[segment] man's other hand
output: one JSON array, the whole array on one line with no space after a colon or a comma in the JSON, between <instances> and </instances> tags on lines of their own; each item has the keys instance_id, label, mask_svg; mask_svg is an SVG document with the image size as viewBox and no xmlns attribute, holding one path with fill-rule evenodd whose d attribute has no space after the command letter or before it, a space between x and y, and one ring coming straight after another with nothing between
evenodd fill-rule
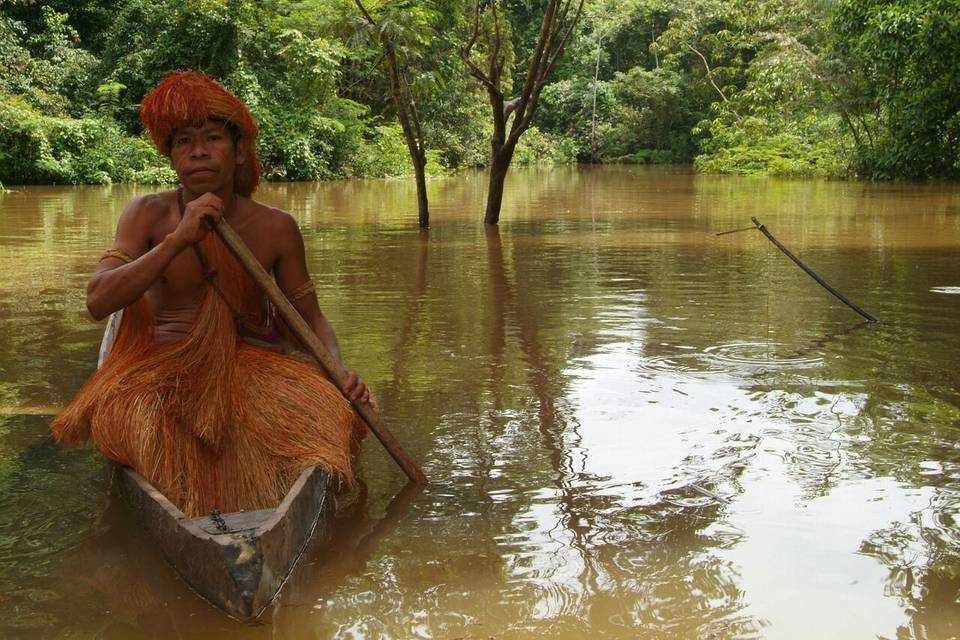
<instances>
[{"instance_id":1,"label":"man's other hand","mask_svg":"<svg viewBox=\"0 0 960 640\"><path fill-rule=\"evenodd\" d=\"M346 369L346 380L342 391L345 397L352 402L359 404L370 404L370 391L353 369Z\"/></svg>"}]
</instances>

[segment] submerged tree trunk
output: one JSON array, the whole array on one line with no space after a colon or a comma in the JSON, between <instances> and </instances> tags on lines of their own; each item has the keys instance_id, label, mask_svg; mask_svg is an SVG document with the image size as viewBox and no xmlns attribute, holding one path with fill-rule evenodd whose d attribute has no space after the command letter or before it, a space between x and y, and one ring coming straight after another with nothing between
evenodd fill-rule
<instances>
[{"instance_id":1,"label":"submerged tree trunk","mask_svg":"<svg viewBox=\"0 0 960 640\"><path fill-rule=\"evenodd\" d=\"M418 158L414 160L414 167L417 193L418 213L418 223L420 227L424 229L429 227L429 212L425 174L425 162Z\"/></svg>"},{"instance_id":2,"label":"submerged tree trunk","mask_svg":"<svg viewBox=\"0 0 960 640\"><path fill-rule=\"evenodd\" d=\"M384 59L392 92L392 97L414 170L417 193L418 215L418 225L422 228L429 228L429 210L425 177L426 155L424 137L413 89L406 76L406 70L409 65L409 60L398 56L397 49L383 28L372 16L360 0L353 0L367 22L379 32L380 45L384 53Z\"/></svg>"},{"instance_id":3,"label":"submerged tree trunk","mask_svg":"<svg viewBox=\"0 0 960 640\"><path fill-rule=\"evenodd\" d=\"M494 152L490 168L487 204L484 219L485 224L492 225L498 225L506 176L510 166L515 149L515 144L508 144Z\"/></svg>"}]
</instances>

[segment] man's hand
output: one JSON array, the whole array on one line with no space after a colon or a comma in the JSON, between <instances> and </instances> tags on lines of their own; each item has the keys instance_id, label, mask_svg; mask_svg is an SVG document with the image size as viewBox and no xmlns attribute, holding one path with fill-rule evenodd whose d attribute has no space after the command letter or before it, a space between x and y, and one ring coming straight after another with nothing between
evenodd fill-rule
<instances>
[{"instance_id":1,"label":"man's hand","mask_svg":"<svg viewBox=\"0 0 960 640\"><path fill-rule=\"evenodd\" d=\"M186 204L184 214L176 229L170 234L186 244L193 244L201 241L209 230L209 226L203 223L208 220L212 226L223 216L223 201L213 193L208 192Z\"/></svg>"},{"instance_id":2,"label":"man's hand","mask_svg":"<svg viewBox=\"0 0 960 640\"><path fill-rule=\"evenodd\" d=\"M345 397L352 402L360 404L366 404L370 403L370 391L353 369L345 369L346 375L346 379L343 390Z\"/></svg>"}]
</instances>

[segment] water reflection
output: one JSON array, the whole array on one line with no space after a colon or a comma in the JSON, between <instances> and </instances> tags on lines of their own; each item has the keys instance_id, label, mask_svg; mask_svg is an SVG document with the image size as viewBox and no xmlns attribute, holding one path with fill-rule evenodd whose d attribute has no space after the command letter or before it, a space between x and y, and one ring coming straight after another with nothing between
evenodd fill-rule
<instances>
[{"instance_id":1,"label":"water reflection","mask_svg":"<svg viewBox=\"0 0 960 640\"><path fill-rule=\"evenodd\" d=\"M683 169L592 168L522 172L511 175L500 230L481 226L484 180L473 174L430 182L434 228L416 231L412 185L396 181L264 185L262 199L292 211L302 226L322 307L337 328L346 358L375 388L389 425L434 482L403 509L390 502L405 480L373 439L362 453L366 492L345 498L334 540L319 542L260 626L241 627L199 602L166 567L124 510L107 501L104 465L90 450L63 451L48 442L46 413L70 397L93 368L100 327L85 317L82 289L92 265L112 237L117 215L139 188L32 188L0 197L0 488L0 635L7 637L407 637L946 638L957 634L957 516L960 475L954 440L960 422L958 296L952 295L960 236L960 189L943 185L892 185L697 176ZM755 214L814 269L884 321L867 327L755 233L713 235L748 224Z\"/></svg>"}]
</instances>

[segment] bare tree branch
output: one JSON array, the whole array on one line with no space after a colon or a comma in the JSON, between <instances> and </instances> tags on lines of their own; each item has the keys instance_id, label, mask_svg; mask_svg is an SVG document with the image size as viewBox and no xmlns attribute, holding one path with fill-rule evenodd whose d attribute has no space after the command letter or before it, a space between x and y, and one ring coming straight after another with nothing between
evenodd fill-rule
<instances>
[{"instance_id":1,"label":"bare tree branch","mask_svg":"<svg viewBox=\"0 0 960 640\"><path fill-rule=\"evenodd\" d=\"M505 120L509 117L512 112L516 109L520 101L520 98L514 98L504 103L504 116Z\"/></svg>"},{"instance_id":2,"label":"bare tree branch","mask_svg":"<svg viewBox=\"0 0 960 640\"><path fill-rule=\"evenodd\" d=\"M534 83L537 81L541 67L541 61L545 54L545 50L549 39L549 35L552 25L552 21L556 11L557 0L550 0L541 23L541 27L538 36L537 45L531 59L526 79L521 94L521 103L519 107L518 117L522 117L525 105L533 89Z\"/></svg>"},{"instance_id":3,"label":"bare tree branch","mask_svg":"<svg viewBox=\"0 0 960 640\"><path fill-rule=\"evenodd\" d=\"M688 48L697 55L699 56L705 68L707 79L711 86L715 89L722 99L728 106L731 102L714 80L713 74L706 57L698 50L694 46L687 44ZM741 119L740 114L731 106L731 111L738 120Z\"/></svg>"},{"instance_id":4,"label":"bare tree branch","mask_svg":"<svg viewBox=\"0 0 960 640\"><path fill-rule=\"evenodd\" d=\"M490 4L490 10L493 14L493 51L490 55L490 79L495 85L500 86L500 75L503 71L503 59L500 53L500 46L503 40L503 35L500 31L500 15L497 11L497 0L493 0Z\"/></svg>"},{"instance_id":5,"label":"bare tree branch","mask_svg":"<svg viewBox=\"0 0 960 640\"><path fill-rule=\"evenodd\" d=\"M556 49L553 58L542 77L544 81L551 75L571 37L574 29L581 18L584 0L580 0L578 6L577 10L573 18L570 22L566 31L559 45Z\"/></svg>"},{"instance_id":6,"label":"bare tree branch","mask_svg":"<svg viewBox=\"0 0 960 640\"><path fill-rule=\"evenodd\" d=\"M361 13L366 20L373 26L377 26L375 21L360 0L354 0Z\"/></svg>"},{"instance_id":7,"label":"bare tree branch","mask_svg":"<svg viewBox=\"0 0 960 640\"><path fill-rule=\"evenodd\" d=\"M546 49L548 53L552 51L557 38L566 23L567 14L571 5L571 0L565 0L560 7L560 9L551 30L549 41Z\"/></svg>"},{"instance_id":8,"label":"bare tree branch","mask_svg":"<svg viewBox=\"0 0 960 640\"><path fill-rule=\"evenodd\" d=\"M492 77L487 74L475 63L470 58L473 49L479 36L480 2L477 0L472 33L470 39L466 45L459 50L460 57L466 65L471 75L485 86L490 93L501 93L499 88Z\"/></svg>"},{"instance_id":9,"label":"bare tree branch","mask_svg":"<svg viewBox=\"0 0 960 640\"><path fill-rule=\"evenodd\" d=\"M546 65L538 75L536 81L524 107L518 114L518 121L514 122L511 132L517 131L517 138L531 125L533 117L539 104L540 95L547 82L563 53L582 14L584 0L579 0L577 10L567 26L566 31L554 51L547 50ZM570 5L569 1L565 7L563 14L565 16ZM559 27L555 32L559 34Z\"/></svg>"},{"instance_id":10,"label":"bare tree branch","mask_svg":"<svg viewBox=\"0 0 960 640\"><path fill-rule=\"evenodd\" d=\"M530 57L522 88L518 96L505 101L501 84L502 74L506 61L500 50L503 45L497 0L491 0L490 8L493 20L493 41L485 57L487 74L470 58L480 34L480 6L478 0L471 37L460 53L471 75L487 88L493 123L493 133L490 140L492 149L487 203L484 222L491 225L498 224L506 175L521 135L530 127L542 92L549 76L556 66L582 14L584 0L547 0L536 43ZM506 126L511 117L509 136ZM575 4L576 12L570 17Z\"/></svg>"},{"instance_id":11,"label":"bare tree branch","mask_svg":"<svg viewBox=\"0 0 960 640\"><path fill-rule=\"evenodd\" d=\"M425 141L413 88L407 72L409 68L409 61L403 65L404 71L401 77L406 88L406 101L409 106L414 127L419 151L422 156L425 152Z\"/></svg>"}]
</instances>

